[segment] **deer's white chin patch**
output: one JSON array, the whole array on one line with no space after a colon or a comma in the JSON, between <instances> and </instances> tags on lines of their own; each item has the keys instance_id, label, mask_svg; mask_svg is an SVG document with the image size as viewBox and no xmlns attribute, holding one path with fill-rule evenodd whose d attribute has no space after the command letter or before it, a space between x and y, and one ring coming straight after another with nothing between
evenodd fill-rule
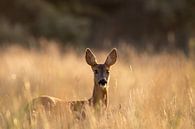
<instances>
[{"instance_id":1,"label":"deer's white chin patch","mask_svg":"<svg viewBox=\"0 0 195 129\"><path fill-rule=\"evenodd\" d=\"M107 87L107 85L101 85L100 83L100 87L103 88L103 89Z\"/></svg>"}]
</instances>

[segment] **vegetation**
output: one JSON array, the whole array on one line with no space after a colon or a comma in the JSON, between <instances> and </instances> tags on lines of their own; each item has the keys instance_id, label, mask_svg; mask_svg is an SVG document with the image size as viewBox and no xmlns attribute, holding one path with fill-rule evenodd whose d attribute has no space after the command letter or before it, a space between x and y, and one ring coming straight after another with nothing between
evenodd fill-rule
<instances>
[{"instance_id":1,"label":"vegetation","mask_svg":"<svg viewBox=\"0 0 195 129\"><path fill-rule=\"evenodd\" d=\"M27 0L0 0L0 44L6 45L9 43L17 43L29 47L38 47L40 46L31 40L38 40L44 38L57 41L66 46L66 44L75 46L84 47L88 46L96 48L103 48L113 46L119 46L122 41L133 46L142 52L144 50L150 50L155 52L166 51L172 52L176 50L182 51L189 57L189 40L194 37L195 17L194 0L147 0L149 1L141 0L136 1L134 0L58 0L34 0L30 2Z\"/></svg>"},{"instance_id":2,"label":"vegetation","mask_svg":"<svg viewBox=\"0 0 195 129\"><path fill-rule=\"evenodd\" d=\"M90 128L97 129L110 128L114 129L118 128L131 129L185 129L183 128L193 129L195 125L195 106L194 102L195 98L195 65L193 59L187 59L181 54L175 54L171 55L165 54L156 55L140 54L125 46L119 48L119 59L117 63L111 70L111 77L109 91L109 106L107 111L101 114L97 115L89 112L85 121L76 121L72 119L71 115L65 117L64 121L57 121L49 122L46 120L41 123L40 127L47 129L83 129ZM86 63L84 57L84 48L79 53L69 48L64 53L60 53L58 47L51 44L47 44L39 51L33 50L29 51L19 47L13 46L0 52L0 110L0 129L26 129L28 124L24 117L26 103L34 97L45 94L65 99L66 101L85 99L91 97L92 92L93 76L92 72ZM95 51L100 63L106 57L105 52L101 51Z\"/></svg>"},{"instance_id":3,"label":"vegetation","mask_svg":"<svg viewBox=\"0 0 195 129\"><path fill-rule=\"evenodd\" d=\"M111 71L111 79L109 91L109 98L110 102L107 111L98 113L90 109L86 110L87 118L82 121L75 120L71 114L67 114L60 119L49 119L43 116L36 128L47 129L99 129L104 128L121 129L194 129L195 125L195 61L195 34L195 5L194 0L129 0L31 0L0 0L0 110L0 129L25 129L29 128L28 123L25 116L27 103L33 98L44 94L64 99L68 101L87 99L91 97L93 88L93 75L84 58L84 51L87 46L95 50L96 54L100 61L104 61L108 48L118 47L119 53L119 59L117 63Z\"/></svg>"}]
</instances>

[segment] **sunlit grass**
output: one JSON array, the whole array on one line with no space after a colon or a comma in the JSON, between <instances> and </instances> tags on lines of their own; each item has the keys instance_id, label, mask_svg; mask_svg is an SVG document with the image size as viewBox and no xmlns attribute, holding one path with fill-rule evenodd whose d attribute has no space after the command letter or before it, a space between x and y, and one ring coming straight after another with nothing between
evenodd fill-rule
<instances>
[{"instance_id":1,"label":"sunlit grass","mask_svg":"<svg viewBox=\"0 0 195 129\"><path fill-rule=\"evenodd\" d=\"M193 129L195 126L195 106L194 102L195 84L195 64L191 59L187 59L180 54L174 55L162 54L158 55L138 54L129 48L121 47L119 50L119 58L117 64L112 68L109 92L109 106L107 111L101 114L95 114L89 111L86 120L82 121L74 121L71 115L70 115L59 121L48 122L47 119L43 119L42 128L49 129L64 129L68 128L73 129L101 129L106 128L121 129ZM83 100L91 97L93 88L93 75L90 68L85 61L84 56L84 48L81 53L71 50L60 53L57 47L51 45L40 51L30 50L26 50L19 47L11 47L5 50L0 53L0 129L25 129L28 127L28 123L24 118L26 104L33 98L43 94L53 96L64 99L68 101L75 100ZM107 52L96 52L95 53L99 60L103 62Z\"/></svg>"}]
</instances>

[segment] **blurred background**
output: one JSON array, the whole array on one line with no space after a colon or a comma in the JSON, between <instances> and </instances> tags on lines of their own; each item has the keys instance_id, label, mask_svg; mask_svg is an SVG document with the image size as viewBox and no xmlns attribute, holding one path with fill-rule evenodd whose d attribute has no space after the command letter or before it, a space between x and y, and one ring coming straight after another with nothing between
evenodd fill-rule
<instances>
[{"instance_id":1,"label":"blurred background","mask_svg":"<svg viewBox=\"0 0 195 129\"><path fill-rule=\"evenodd\" d=\"M133 47L140 52L147 50L146 51L157 53L162 51L171 52L181 51L183 53L187 56L189 56L191 51L195 48L195 0L113 0L38 0L31 1L27 0L0 0L0 43L1 47L6 47L12 44L18 44L28 48L39 48L40 46L39 40L49 40L57 42L59 45L68 46L72 46L78 48L82 48L89 47L99 49L104 49L112 47L117 47L122 44L126 44Z\"/></svg>"},{"instance_id":2,"label":"blurred background","mask_svg":"<svg viewBox=\"0 0 195 129\"><path fill-rule=\"evenodd\" d=\"M90 47L97 57L99 63L104 62L109 51L112 47L117 47L119 57L111 72L109 95L109 103L108 112L102 117L96 117L92 116L82 124L72 121L68 123L73 117L69 116L65 122L57 121L39 123L45 125L45 129L57 129L61 128L82 129L119 129L123 128L128 129L194 129L195 125L195 0L0 0L0 129L28 129L28 122L23 121L26 110L26 104L34 98L41 95L48 95L57 97L68 101L77 100L85 100L91 97L93 89L93 73L85 61L84 55L84 51L86 47Z\"/></svg>"}]
</instances>

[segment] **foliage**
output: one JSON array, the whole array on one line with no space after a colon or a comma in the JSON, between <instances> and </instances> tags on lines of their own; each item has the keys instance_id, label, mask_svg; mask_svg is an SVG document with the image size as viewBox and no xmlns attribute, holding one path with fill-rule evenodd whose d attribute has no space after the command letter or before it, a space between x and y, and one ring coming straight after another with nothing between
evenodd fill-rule
<instances>
[{"instance_id":1,"label":"foliage","mask_svg":"<svg viewBox=\"0 0 195 129\"><path fill-rule=\"evenodd\" d=\"M187 55L189 55L189 41L191 37L194 37L195 17L194 0L147 0L149 1L141 0L136 1L132 0L62 0L34 0L30 2L27 0L0 0L0 17L9 27L3 29L8 29L0 33L3 40L12 39L17 41L16 36L25 41L33 38L34 39L45 38L59 41L63 44L71 44L74 46L87 46L101 48L120 45L119 42L125 42L134 46L141 51L148 49L158 52L164 50L172 51L177 50L183 51ZM19 26L20 30L19 35L16 35L15 32L10 32L9 37L6 37L10 29L15 29L14 26ZM111 44L106 44L108 40ZM24 32L24 36L22 36Z\"/></svg>"}]
</instances>

